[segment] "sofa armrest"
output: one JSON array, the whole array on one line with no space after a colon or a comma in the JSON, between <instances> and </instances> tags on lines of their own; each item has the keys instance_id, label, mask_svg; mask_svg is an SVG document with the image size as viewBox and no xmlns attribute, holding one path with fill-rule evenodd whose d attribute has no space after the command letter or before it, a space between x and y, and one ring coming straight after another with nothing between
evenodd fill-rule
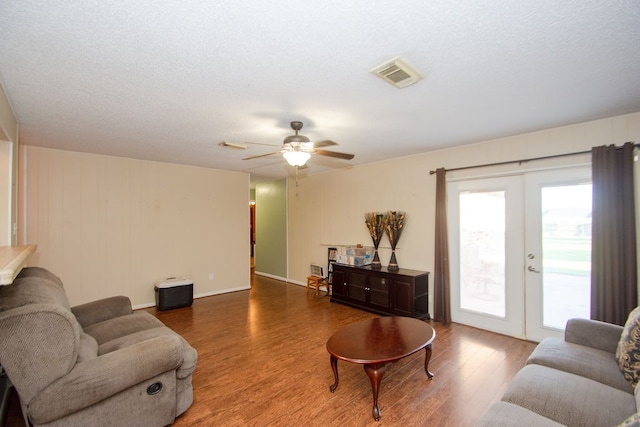
<instances>
[{"instance_id":1,"label":"sofa armrest","mask_svg":"<svg viewBox=\"0 0 640 427\"><path fill-rule=\"evenodd\" d=\"M77 306L71 307L71 311L76 317L81 326L85 328L96 323L118 317L131 314L132 310L130 299L124 296L117 296L98 300Z\"/></svg>"},{"instance_id":2,"label":"sofa armrest","mask_svg":"<svg viewBox=\"0 0 640 427\"><path fill-rule=\"evenodd\" d=\"M29 415L32 422L36 424L46 423L88 407L133 386L179 367L183 360L181 338L176 335L165 335L146 340L78 364L66 375L51 384L35 397L29 404Z\"/></svg>"},{"instance_id":3,"label":"sofa armrest","mask_svg":"<svg viewBox=\"0 0 640 427\"><path fill-rule=\"evenodd\" d=\"M565 331L565 341L590 347L609 352L613 354L615 353L623 330L622 326L594 320L584 319L570 319L567 323Z\"/></svg>"}]
</instances>

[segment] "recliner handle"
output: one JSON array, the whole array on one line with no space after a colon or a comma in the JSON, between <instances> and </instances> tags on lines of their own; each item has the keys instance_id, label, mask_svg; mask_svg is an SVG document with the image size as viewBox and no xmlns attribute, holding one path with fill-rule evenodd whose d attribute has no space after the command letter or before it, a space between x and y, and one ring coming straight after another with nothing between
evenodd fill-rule
<instances>
[{"instance_id":1,"label":"recliner handle","mask_svg":"<svg viewBox=\"0 0 640 427\"><path fill-rule=\"evenodd\" d=\"M149 395L153 395L157 394L162 390L163 386L164 385L160 382L155 382L147 387L147 394Z\"/></svg>"}]
</instances>

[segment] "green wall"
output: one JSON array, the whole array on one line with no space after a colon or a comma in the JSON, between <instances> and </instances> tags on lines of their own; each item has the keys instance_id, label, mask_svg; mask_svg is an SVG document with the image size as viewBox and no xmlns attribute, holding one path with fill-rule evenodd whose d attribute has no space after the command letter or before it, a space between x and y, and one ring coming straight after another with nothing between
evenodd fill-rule
<instances>
[{"instance_id":1,"label":"green wall","mask_svg":"<svg viewBox=\"0 0 640 427\"><path fill-rule=\"evenodd\" d=\"M255 190L256 212L256 235L255 258L255 271L279 278L287 279L287 208L286 197L287 193L286 180L257 184Z\"/></svg>"}]
</instances>

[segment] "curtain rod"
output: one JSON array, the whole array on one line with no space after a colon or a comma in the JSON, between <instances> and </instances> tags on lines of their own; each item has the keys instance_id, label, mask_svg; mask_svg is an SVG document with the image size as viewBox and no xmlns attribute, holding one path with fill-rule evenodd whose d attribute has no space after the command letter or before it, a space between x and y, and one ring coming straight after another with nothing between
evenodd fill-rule
<instances>
[{"instance_id":1,"label":"curtain rod","mask_svg":"<svg viewBox=\"0 0 640 427\"><path fill-rule=\"evenodd\" d=\"M492 163L484 164L462 167L447 169L444 170L448 172L464 170L482 167L497 166L516 163L520 164L525 163L531 161L544 160L563 157L585 154L591 153L591 149L587 151L584 151L569 153L553 155L531 158L516 160ZM634 143L634 148L640 148L640 144L636 144L632 140L626 143ZM429 172L431 176L436 173L435 169Z\"/></svg>"}]
</instances>

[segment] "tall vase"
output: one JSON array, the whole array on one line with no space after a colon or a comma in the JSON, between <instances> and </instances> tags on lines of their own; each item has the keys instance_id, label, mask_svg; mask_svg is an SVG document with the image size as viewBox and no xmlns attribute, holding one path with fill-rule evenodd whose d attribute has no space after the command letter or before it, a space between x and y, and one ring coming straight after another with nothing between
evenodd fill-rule
<instances>
[{"instance_id":1,"label":"tall vase","mask_svg":"<svg viewBox=\"0 0 640 427\"><path fill-rule=\"evenodd\" d=\"M379 256L377 247L375 247L373 258L371 264L371 269L373 269L377 270L381 269L381 262Z\"/></svg>"},{"instance_id":2,"label":"tall vase","mask_svg":"<svg viewBox=\"0 0 640 427\"><path fill-rule=\"evenodd\" d=\"M392 271L398 271L399 269L398 263L397 262L395 253L395 249L392 249L391 257L388 265L387 270Z\"/></svg>"}]
</instances>

